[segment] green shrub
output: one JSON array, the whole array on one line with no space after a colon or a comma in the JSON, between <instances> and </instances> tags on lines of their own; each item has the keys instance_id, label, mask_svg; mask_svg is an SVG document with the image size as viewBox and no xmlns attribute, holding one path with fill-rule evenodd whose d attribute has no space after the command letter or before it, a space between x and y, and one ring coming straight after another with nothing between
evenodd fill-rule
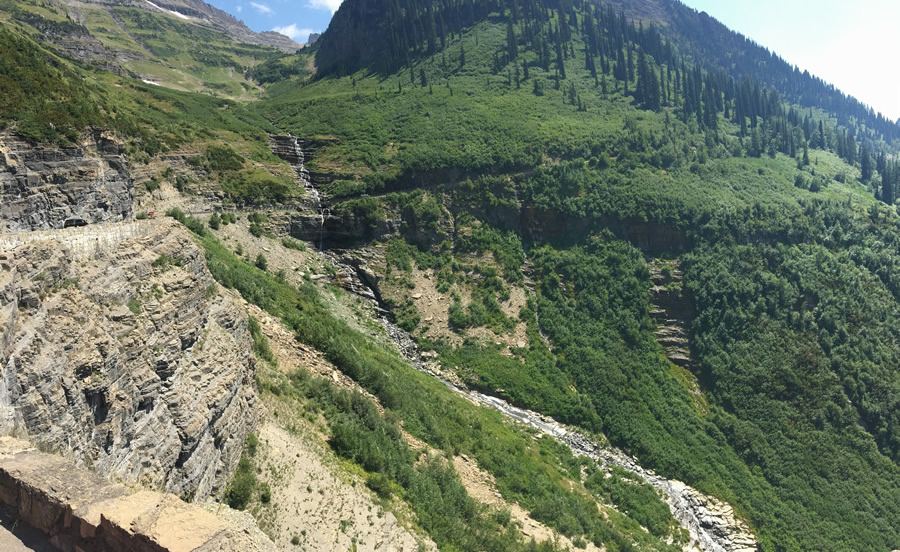
<instances>
[{"instance_id":1,"label":"green shrub","mask_svg":"<svg viewBox=\"0 0 900 552\"><path fill-rule=\"evenodd\" d=\"M209 168L213 171L221 172L237 170L244 166L244 161L242 157L227 145L211 145L207 147L206 162Z\"/></svg>"},{"instance_id":2,"label":"green shrub","mask_svg":"<svg viewBox=\"0 0 900 552\"><path fill-rule=\"evenodd\" d=\"M385 500L390 499L393 493L390 480L385 475L376 473L371 475L366 478L366 486L375 493L380 498Z\"/></svg>"},{"instance_id":3,"label":"green shrub","mask_svg":"<svg viewBox=\"0 0 900 552\"><path fill-rule=\"evenodd\" d=\"M305 243L301 241L288 237L282 238L282 244L285 248L300 251L306 251L307 247Z\"/></svg>"},{"instance_id":4,"label":"green shrub","mask_svg":"<svg viewBox=\"0 0 900 552\"><path fill-rule=\"evenodd\" d=\"M180 208L174 207L166 211L166 215L175 219L183 224L185 224L186 219L186 215Z\"/></svg>"},{"instance_id":5,"label":"green shrub","mask_svg":"<svg viewBox=\"0 0 900 552\"><path fill-rule=\"evenodd\" d=\"M254 346L254 351L258 357L274 366L277 366L277 359L270 347L267 336L263 333L258 321L252 315L249 319L249 328ZM256 437L252 435L252 445L249 440L247 445L251 447L252 452L251 455L255 453L256 445Z\"/></svg>"},{"instance_id":6,"label":"green shrub","mask_svg":"<svg viewBox=\"0 0 900 552\"><path fill-rule=\"evenodd\" d=\"M226 503L232 508L238 510L243 510L248 505L257 486L257 479L249 459L244 457L240 461L235 475L226 491L225 498Z\"/></svg>"},{"instance_id":7,"label":"green shrub","mask_svg":"<svg viewBox=\"0 0 900 552\"><path fill-rule=\"evenodd\" d=\"M165 271L172 266L182 266L184 262L182 258L178 257L171 257L165 254L162 254L150 264L152 267L161 269Z\"/></svg>"}]
</instances>

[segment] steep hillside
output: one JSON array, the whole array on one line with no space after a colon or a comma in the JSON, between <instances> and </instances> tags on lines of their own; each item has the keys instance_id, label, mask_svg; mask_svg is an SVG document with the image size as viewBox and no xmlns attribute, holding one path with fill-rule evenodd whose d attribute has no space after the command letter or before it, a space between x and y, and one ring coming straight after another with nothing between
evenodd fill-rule
<instances>
[{"instance_id":1,"label":"steep hillside","mask_svg":"<svg viewBox=\"0 0 900 552\"><path fill-rule=\"evenodd\" d=\"M243 22L227 13L201 0L165 0L150 3L145 0L57 0L61 4L66 5L77 15L90 6L104 6L107 11L115 7L132 7L151 12L163 13L202 26L222 32L239 42L271 47L290 53L294 52L303 46L282 35L272 32L254 33Z\"/></svg>"},{"instance_id":2,"label":"steep hillside","mask_svg":"<svg viewBox=\"0 0 900 552\"><path fill-rule=\"evenodd\" d=\"M374 247L380 260L361 253L355 262L370 271L398 322L436 354L445 372L477 388L603 435L664 475L679 478L731 502L757 531L763 549L874 549L895 546L898 488L898 373L893 321L900 306L892 267L898 262L894 128L856 102L769 56L771 71L761 66L763 50L675 2L622 2L610 7L581 2L385 3L349 0L342 5L315 53L320 77L300 87L296 80L271 85L269 101L255 107L275 124L314 141L318 150L308 167L327 197L325 227L346 232L333 245ZM651 311L651 269L660 257L681 265L684 277L671 283L689 304L670 316L686 328L687 369L672 364ZM525 306L511 307L523 291L529 298ZM294 236L312 239L299 223Z\"/></svg>"},{"instance_id":3,"label":"steep hillside","mask_svg":"<svg viewBox=\"0 0 900 552\"><path fill-rule=\"evenodd\" d=\"M181 193L232 205L297 202L305 193L288 164L271 153L268 142L269 123L232 100L170 90L88 67L34 39L27 30L0 25L0 127L0 181L2 185L2 228L16 230L59 228L65 219L75 215L87 221L128 220L134 215L134 202L168 193Z\"/></svg>"},{"instance_id":4,"label":"steep hillside","mask_svg":"<svg viewBox=\"0 0 900 552\"><path fill-rule=\"evenodd\" d=\"M670 0L511 0L415 1L346 0L313 50L290 53L235 42L230 22L194 3L7 2L0 33L0 100L4 228L20 231L50 228L73 213L93 222L166 211L192 231L191 242L174 225L148 243L105 252L84 264L49 246L25 245L5 261L4 346L31 362L33 384L5 397L7 428L23 428L50 447L76 452L106 474L128 465L134 416L152 421L164 435L157 463L130 474L179 491L167 473L252 513L278 542L318 549L378 542L452 550L556 550L566 546L611 550L884 550L900 543L900 334L900 220L894 203L899 175L896 128L856 102L698 13ZM241 295L256 318L247 324L255 355L265 366L255 383L269 411L262 427L268 443L232 430L226 421L249 423L234 387L226 406L207 397L247 359L223 332L244 343L242 316L233 315L229 292L213 293L210 277ZM166 395L171 418L118 398L153 388L155 378L188 386ZM67 316L74 302L105 322L82 339ZM64 412L40 406L47 387L73 404ZM129 328L159 337L159 347L129 342ZM307 515L334 537L303 533ZM308 468L284 451L298 441ZM137 372L121 371L117 358L137 360Z\"/></svg>"}]
</instances>

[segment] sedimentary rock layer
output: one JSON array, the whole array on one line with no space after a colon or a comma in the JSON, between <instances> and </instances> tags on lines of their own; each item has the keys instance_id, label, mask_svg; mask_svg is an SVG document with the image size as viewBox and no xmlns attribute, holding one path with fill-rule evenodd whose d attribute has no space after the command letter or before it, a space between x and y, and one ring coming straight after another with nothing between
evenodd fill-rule
<instances>
[{"instance_id":1,"label":"sedimentary rock layer","mask_svg":"<svg viewBox=\"0 0 900 552\"><path fill-rule=\"evenodd\" d=\"M254 370L247 316L228 295L218 289L206 267L203 255L184 228L169 220L143 222L141 232L122 232L114 224L110 231L120 238L100 240L86 259L80 232L70 228L0 254L0 434L26 435L43 448L58 451L112 479L143 484L186 496L205 497L220 491L240 457L243 443L255 422Z\"/></svg>"},{"instance_id":2,"label":"sedimentary rock layer","mask_svg":"<svg viewBox=\"0 0 900 552\"><path fill-rule=\"evenodd\" d=\"M130 220L133 215L133 183L122 145L112 135L99 131L85 135L79 145L70 147L34 146L10 134L0 135L0 232L54 229L62 228L66 219L77 217L91 223Z\"/></svg>"}]
</instances>

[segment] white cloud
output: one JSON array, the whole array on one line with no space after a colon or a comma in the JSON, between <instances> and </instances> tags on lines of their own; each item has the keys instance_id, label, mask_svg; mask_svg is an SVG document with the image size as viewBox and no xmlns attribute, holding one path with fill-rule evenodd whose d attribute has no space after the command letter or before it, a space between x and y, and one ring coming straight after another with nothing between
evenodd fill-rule
<instances>
[{"instance_id":1,"label":"white cloud","mask_svg":"<svg viewBox=\"0 0 900 552\"><path fill-rule=\"evenodd\" d=\"M307 43L310 33L317 32L312 29L304 28L298 28L296 24L294 23L286 26L274 27L271 31L287 36L297 42L302 44Z\"/></svg>"},{"instance_id":2,"label":"white cloud","mask_svg":"<svg viewBox=\"0 0 900 552\"><path fill-rule=\"evenodd\" d=\"M308 7L315 9L319 9L328 10L333 14L337 11L341 4L343 0L309 0Z\"/></svg>"},{"instance_id":3,"label":"white cloud","mask_svg":"<svg viewBox=\"0 0 900 552\"><path fill-rule=\"evenodd\" d=\"M255 2L250 2L249 5L262 14L272 14L273 11L268 5Z\"/></svg>"},{"instance_id":4,"label":"white cloud","mask_svg":"<svg viewBox=\"0 0 900 552\"><path fill-rule=\"evenodd\" d=\"M237 5L236 8L237 13L241 13L243 9L243 6L241 5Z\"/></svg>"}]
</instances>

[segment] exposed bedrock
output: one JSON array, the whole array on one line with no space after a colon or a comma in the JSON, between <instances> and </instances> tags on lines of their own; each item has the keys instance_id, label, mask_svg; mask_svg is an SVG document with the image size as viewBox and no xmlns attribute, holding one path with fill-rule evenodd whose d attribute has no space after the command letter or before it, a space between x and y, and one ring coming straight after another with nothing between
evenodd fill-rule
<instances>
[{"instance_id":1,"label":"exposed bedrock","mask_svg":"<svg viewBox=\"0 0 900 552\"><path fill-rule=\"evenodd\" d=\"M185 496L206 497L219 491L238 462L246 436L255 423L254 367L247 316L230 296L216 287L200 250L181 226L169 219L139 223L141 232L115 232L118 239L98 240L90 257L67 246L69 240L83 240L81 229L60 230L49 238L0 251L0 434L25 435L45 449L58 451L114 480L139 483Z\"/></svg>"},{"instance_id":2,"label":"exposed bedrock","mask_svg":"<svg viewBox=\"0 0 900 552\"><path fill-rule=\"evenodd\" d=\"M103 130L85 134L79 145L68 147L32 145L10 134L0 134L0 232L57 229L62 227L66 219L75 217L84 219L88 223L130 220L133 215L133 182L122 144Z\"/></svg>"}]
</instances>

